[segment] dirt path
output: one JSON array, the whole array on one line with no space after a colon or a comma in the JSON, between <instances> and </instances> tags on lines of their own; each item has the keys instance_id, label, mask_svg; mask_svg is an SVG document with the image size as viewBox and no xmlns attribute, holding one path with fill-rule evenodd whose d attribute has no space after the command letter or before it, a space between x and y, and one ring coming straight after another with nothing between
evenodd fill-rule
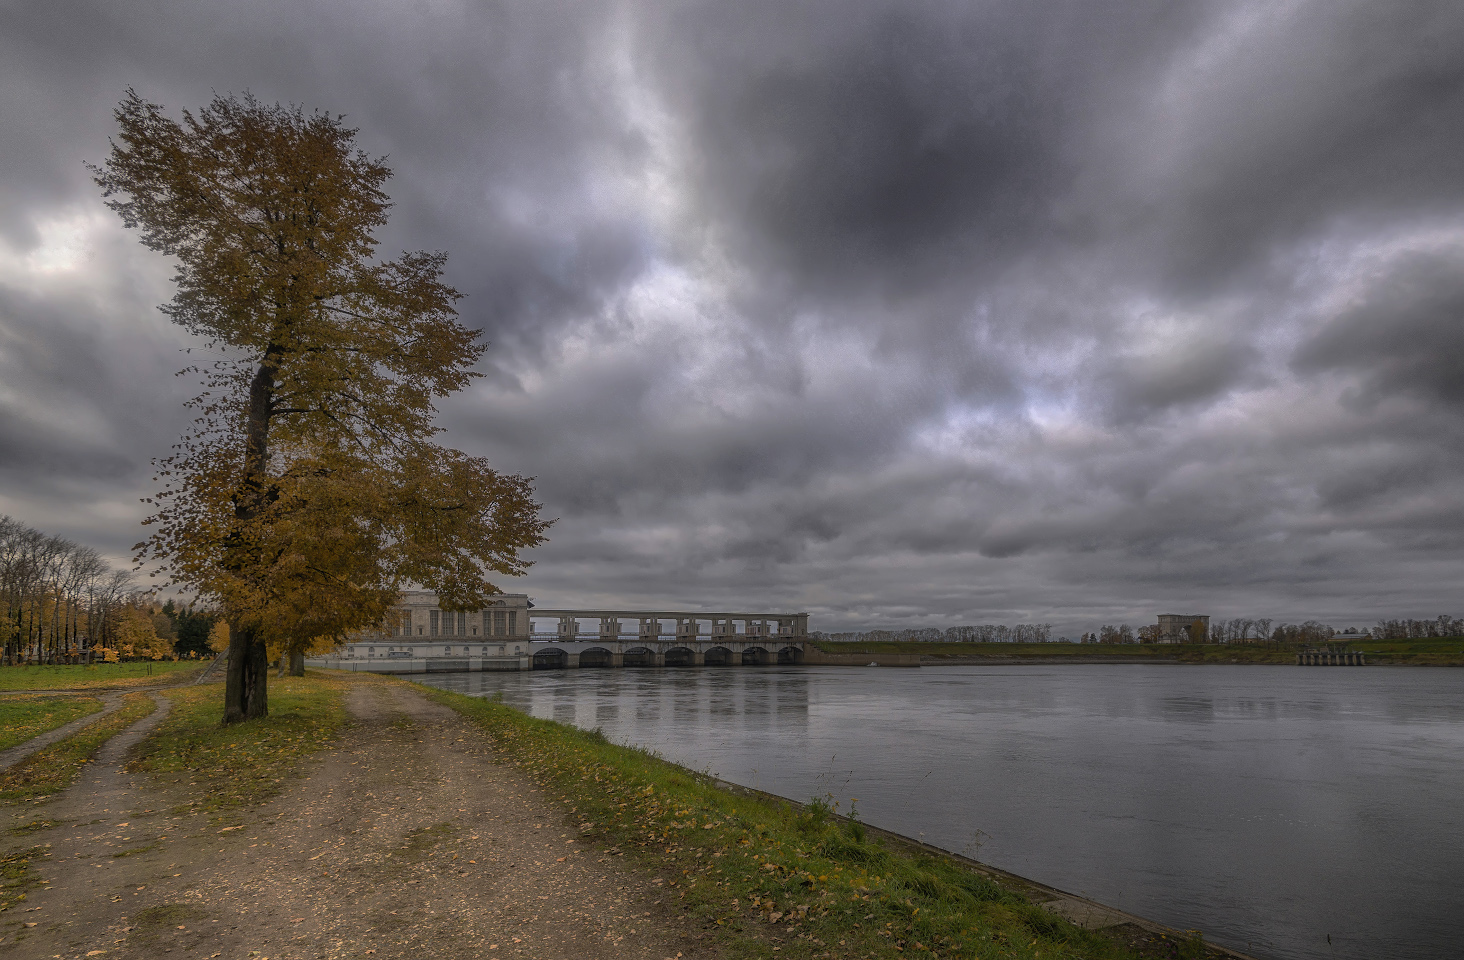
<instances>
[{"instance_id":1,"label":"dirt path","mask_svg":"<svg viewBox=\"0 0 1464 960\"><path fill-rule=\"evenodd\" d=\"M119 692L106 694L90 694L104 703L102 710L79 718L0 752L0 770L3 770L23 760L35 752L58 741L103 718L121 707L123 694ZM74 694L81 696L89 696L85 694Z\"/></svg>"},{"instance_id":2,"label":"dirt path","mask_svg":"<svg viewBox=\"0 0 1464 960\"><path fill-rule=\"evenodd\" d=\"M199 958L305 960L327 957L428 958L489 957L576 958L691 958L712 956L654 879L622 868L616 855L580 843L575 825L512 766L495 764L481 734L451 711L397 685L363 683L350 690L347 703L357 720L340 745L280 798L221 826L204 816L170 814L179 798L121 770L118 740L76 786L41 814L65 822L50 830L4 841L7 850L50 842L52 858L37 865L50 888L31 892L26 912L0 915L0 952L20 960L61 957L152 958L172 951Z\"/></svg>"}]
</instances>

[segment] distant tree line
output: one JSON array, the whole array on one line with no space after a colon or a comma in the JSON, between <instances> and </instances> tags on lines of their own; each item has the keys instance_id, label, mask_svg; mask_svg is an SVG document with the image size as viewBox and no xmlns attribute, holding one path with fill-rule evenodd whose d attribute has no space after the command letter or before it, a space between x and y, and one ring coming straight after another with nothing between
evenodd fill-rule
<instances>
[{"instance_id":1,"label":"distant tree line","mask_svg":"<svg viewBox=\"0 0 1464 960\"><path fill-rule=\"evenodd\" d=\"M1236 618L1212 621L1207 635L1197 642L1303 644L1322 643L1337 639L1408 639L1464 636L1464 620L1445 615L1432 619L1381 620L1369 630L1343 632L1313 619L1300 623L1276 623L1272 618ZM1046 642L1051 640L1051 624L1035 624L958 626L945 629L921 628L828 633L816 630L809 633L813 639L836 642ZM1134 629L1129 624L1104 625L1098 631L1081 633L1078 643L1155 643L1161 640L1157 624Z\"/></svg>"},{"instance_id":2,"label":"distant tree line","mask_svg":"<svg viewBox=\"0 0 1464 960\"><path fill-rule=\"evenodd\" d=\"M1243 643L1266 642L1292 644L1323 643L1331 640L1368 637L1375 639L1402 639L1464 636L1464 620L1445 615L1432 619L1380 620L1377 625L1369 630L1342 632L1327 624L1312 619L1299 624L1281 623L1273 627L1274 620L1270 618L1237 618L1212 621L1206 637L1198 642L1225 643ZM1097 633L1083 633L1079 642L1114 643L1153 643L1161 640L1157 626L1145 626L1136 631L1127 624L1103 625Z\"/></svg>"},{"instance_id":3,"label":"distant tree line","mask_svg":"<svg viewBox=\"0 0 1464 960\"><path fill-rule=\"evenodd\" d=\"M1211 623L1209 640L1216 643L1247 642L1254 640L1273 639L1271 630L1272 618L1234 618L1229 620L1217 619ZM1297 625L1282 624L1281 629L1293 628L1307 634L1310 640L1313 633L1319 637L1321 633L1331 631L1331 627L1308 620L1305 624Z\"/></svg>"},{"instance_id":4,"label":"distant tree line","mask_svg":"<svg viewBox=\"0 0 1464 960\"><path fill-rule=\"evenodd\" d=\"M860 632L827 633L820 631L810 631L812 639L836 642L907 642L911 641L930 642L1014 642L1019 643L1046 642L1051 639L1051 624L1018 624L1013 626L988 624L950 627L944 630L937 628L914 628L902 630L875 630Z\"/></svg>"},{"instance_id":5,"label":"distant tree line","mask_svg":"<svg viewBox=\"0 0 1464 960\"><path fill-rule=\"evenodd\" d=\"M1379 620L1377 624L1370 632L1374 639L1405 639L1464 636L1464 619L1453 618L1447 615L1442 615L1434 619L1419 619Z\"/></svg>"},{"instance_id":6,"label":"distant tree line","mask_svg":"<svg viewBox=\"0 0 1464 960\"><path fill-rule=\"evenodd\" d=\"M148 592L136 589L129 571L112 569L94 549L35 529L11 517L0 514L0 646L0 663L68 663L83 659L160 658L205 654L215 614L178 605L172 600L158 606Z\"/></svg>"}]
</instances>

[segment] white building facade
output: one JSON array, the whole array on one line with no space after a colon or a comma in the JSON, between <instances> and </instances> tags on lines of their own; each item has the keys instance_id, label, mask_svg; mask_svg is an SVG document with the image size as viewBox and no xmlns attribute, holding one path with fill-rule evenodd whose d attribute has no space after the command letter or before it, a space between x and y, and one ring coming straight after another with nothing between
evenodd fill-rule
<instances>
[{"instance_id":1,"label":"white building facade","mask_svg":"<svg viewBox=\"0 0 1464 960\"><path fill-rule=\"evenodd\" d=\"M470 611L444 609L433 591L404 591L401 601L380 628L361 632L349 638L337 655L312 660L311 665L336 669L396 673L449 672L493 670L522 670L531 668L529 602L527 594L499 594L486 608Z\"/></svg>"}]
</instances>

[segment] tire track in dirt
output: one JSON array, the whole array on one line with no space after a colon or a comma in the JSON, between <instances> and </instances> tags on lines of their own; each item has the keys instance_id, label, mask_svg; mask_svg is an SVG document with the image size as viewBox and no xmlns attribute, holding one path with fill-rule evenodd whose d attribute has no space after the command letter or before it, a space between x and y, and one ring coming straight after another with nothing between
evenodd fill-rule
<instances>
[{"instance_id":1,"label":"tire track in dirt","mask_svg":"<svg viewBox=\"0 0 1464 960\"><path fill-rule=\"evenodd\" d=\"M110 889L110 870L97 875L86 869L111 867L120 848L104 839L109 824L131 827L125 813L138 793L136 779L123 768L127 751L160 724L170 711L171 701L152 693L155 710L111 738L98 749L92 763L85 765L74 784L50 802L17 806L10 817L6 851L39 845L49 847L49 860L34 867L49 885L31 894L25 907L9 911L0 921L0 942L6 949L7 957L56 956L54 940L59 937L68 942L90 926L88 913L67 908L93 900L99 889ZM37 821L56 825L35 831L25 829L25 824ZM112 711L105 710L86 719L94 720ZM123 843L134 840L129 829ZM34 952L44 943L44 953Z\"/></svg>"},{"instance_id":2,"label":"tire track in dirt","mask_svg":"<svg viewBox=\"0 0 1464 960\"><path fill-rule=\"evenodd\" d=\"M347 695L354 722L339 745L274 801L220 824L206 815L169 812L182 798L102 758L54 808L71 822L52 830L52 861L38 865L51 889L34 893L26 920L38 924L0 945L18 960L60 957L153 958L174 951L201 958L305 960L328 957L413 958L507 957L560 960L715 956L655 879L584 843L563 809L511 765L496 763L480 729L401 684L356 683Z\"/></svg>"},{"instance_id":3,"label":"tire track in dirt","mask_svg":"<svg viewBox=\"0 0 1464 960\"><path fill-rule=\"evenodd\" d=\"M0 752L0 772L22 761L34 753L71 735L114 712L122 706L122 692L104 694L62 694L85 697L90 696L101 700L103 705L100 711L86 715ZM49 695L55 695L54 691L45 691Z\"/></svg>"}]
</instances>

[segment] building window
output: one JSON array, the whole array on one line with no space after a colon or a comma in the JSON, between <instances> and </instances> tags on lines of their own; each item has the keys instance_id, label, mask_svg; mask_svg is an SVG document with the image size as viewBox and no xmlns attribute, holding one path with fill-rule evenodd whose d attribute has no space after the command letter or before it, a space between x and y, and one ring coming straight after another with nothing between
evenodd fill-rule
<instances>
[{"instance_id":1,"label":"building window","mask_svg":"<svg viewBox=\"0 0 1464 960\"><path fill-rule=\"evenodd\" d=\"M467 636L467 615L466 611L458 611L456 616L457 624L457 636Z\"/></svg>"},{"instance_id":2,"label":"building window","mask_svg":"<svg viewBox=\"0 0 1464 960\"><path fill-rule=\"evenodd\" d=\"M431 610L429 614L430 635L434 637L439 635L440 612L436 610Z\"/></svg>"},{"instance_id":3,"label":"building window","mask_svg":"<svg viewBox=\"0 0 1464 960\"><path fill-rule=\"evenodd\" d=\"M494 635L502 636L506 634L507 615L504 610L499 609L493 612L493 629Z\"/></svg>"},{"instance_id":4,"label":"building window","mask_svg":"<svg viewBox=\"0 0 1464 960\"><path fill-rule=\"evenodd\" d=\"M446 655L450 655L452 650L451 646L445 646L443 649L443 653Z\"/></svg>"},{"instance_id":5,"label":"building window","mask_svg":"<svg viewBox=\"0 0 1464 960\"><path fill-rule=\"evenodd\" d=\"M508 611L508 635L517 635L518 631L517 624L517 611L512 611Z\"/></svg>"}]
</instances>

